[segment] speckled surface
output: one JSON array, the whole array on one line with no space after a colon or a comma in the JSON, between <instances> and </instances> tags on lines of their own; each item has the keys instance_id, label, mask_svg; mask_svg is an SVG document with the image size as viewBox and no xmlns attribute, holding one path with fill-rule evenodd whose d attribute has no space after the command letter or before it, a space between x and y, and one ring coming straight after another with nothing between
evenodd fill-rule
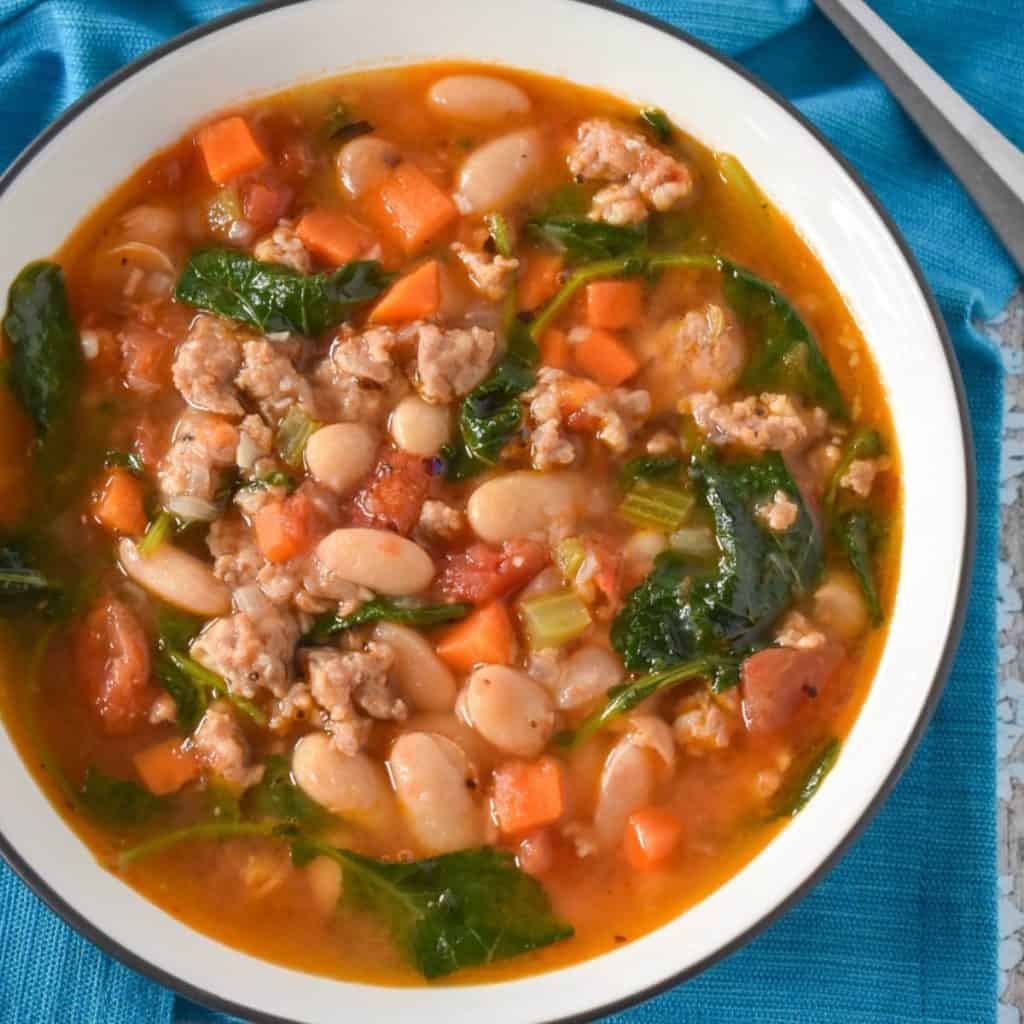
<instances>
[{"instance_id":1,"label":"speckled surface","mask_svg":"<svg viewBox=\"0 0 1024 1024\"><path fill-rule=\"evenodd\" d=\"M1001 985L998 1024L1022 1024L1024 1020L1024 603L1021 596L1024 585L1024 289L1019 290L1002 316L986 328L1001 345L1006 370L1004 439L1001 484L1002 525L999 620L998 762L999 830L998 870Z\"/></svg>"}]
</instances>

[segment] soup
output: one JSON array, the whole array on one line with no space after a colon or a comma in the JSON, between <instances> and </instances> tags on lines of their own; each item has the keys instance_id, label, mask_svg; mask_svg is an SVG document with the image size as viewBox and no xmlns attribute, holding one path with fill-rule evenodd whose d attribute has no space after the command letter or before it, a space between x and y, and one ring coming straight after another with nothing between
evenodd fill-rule
<instances>
[{"instance_id":1,"label":"soup","mask_svg":"<svg viewBox=\"0 0 1024 1024\"><path fill-rule=\"evenodd\" d=\"M148 162L77 229L53 260L29 265L11 286L5 318L0 573L4 721L40 784L99 861L169 913L232 946L309 971L384 984L495 979L544 970L602 953L671 919L728 879L811 799L837 757L876 667L895 584L900 528L899 462L883 391L855 323L818 262L733 156L707 151L663 114L560 81L492 67L437 65L368 72L308 85L218 115Z\"/></svg>"}]
</instances>

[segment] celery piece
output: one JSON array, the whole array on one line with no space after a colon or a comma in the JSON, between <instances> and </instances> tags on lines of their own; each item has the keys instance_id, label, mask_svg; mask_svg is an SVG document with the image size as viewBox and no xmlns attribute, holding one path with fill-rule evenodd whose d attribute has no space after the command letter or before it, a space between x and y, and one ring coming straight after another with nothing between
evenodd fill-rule
<instances>
[{"instance_id":1,"label":"celery piece","mask_svg":"<svg viewBox=\"0 0 1024 1024\"><path fill-rule=\"evenodd\" d=\"M166 539L174 524L174 517L167 510L161 510L155 519L151 521L138 545L138 550L141 555L147 556L153 553Z\"/></svg>"},{"instance_id":2,"label":"celery piece","mask_svg":"<svg viewBox=\"0 0 1024 1024\"><path fill-rule=\"evenodd\" d=\"M586 607L577 595L569 591L562 591L522 601L521 610L530 646L534 650L561 646L585 632L592 620Z\"/></svg>"},{"instance_id":3,"label":"celery piece","mask_svg":"<svg viewBox=\"0 0 1024 1024\"><path fill-rule=\"evenodd\" d=\"M680 527L693 508L694 499L691 494L676 486L640 479L632 486L618 509L619 516L638 528L648 528L670 533Z\"/></svg>"},{"instance_id":4,"label":"celery piece","mask_svg":"<svg viewBox=\"0 0 1024 1024\"><path fill-rule=\"evenodd\" d=\"M221 237L227 238L233 224L242 218L242 210L237 191L231 186L219 189L206 208L206 216L208 225L212 233Z\"/></svg>"},{"instance_id":5,"label":"celery piece","mask_svg":"<svg viewBox=\"0 0 1024 1024\"><path fill-rule=\"evenodd\" d=\"M305 446L310 437L322 425L310 417L302 407L296 404L290 407L278 426L274 445L284 461L294 469L302 468Z\"/></svg>"},{"instance_id":6,"label":"celery piece","mask_svg":"<svg viewBox=\"0 0 1024 1024\"><path fill-rule=\"evenodd\" d=\"M570 537L561 541L556 548L555 561L561 575L566 584L572 584L584 560L586 554L585 547L581 539L577 537Z\"/></svg>"}]
</instances>

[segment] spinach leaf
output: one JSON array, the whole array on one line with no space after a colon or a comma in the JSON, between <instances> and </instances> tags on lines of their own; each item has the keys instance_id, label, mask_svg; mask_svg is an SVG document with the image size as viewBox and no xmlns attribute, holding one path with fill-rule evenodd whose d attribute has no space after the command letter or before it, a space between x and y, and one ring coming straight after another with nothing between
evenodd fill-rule
<instances>
[{"instance_id":1,"label":"spinach leaf","mask_svg":"<svg viewBox=\"0 0 1024 1024\"><path fill-rule=\"evenodd\" d=\"M472 609L471 604L453 604L421 605L400 603L390 599L378 597L364 603L355 611L344 617L331 613L319 617L303 638L303 643L320 644L327 642L332 636L357 626L383 620L418 626L429 626L456 621L465 617Z\"/></svg>"},{"instance_id":2,"label":"spinach leaf","mask_svg":"<svg viewBox=\"0 0 1024 1024\"><path fill-rule=\"evenodd\" d=\"M678 479L683 464L681 458L677 456L657 455L642 455L629 460L621 468L618 475L618 481L621 488L627 490L640 479L663 479L667 477Z\"/></svg>"},{"instance_id":3,"label":"spinach leaf","mask_svg":"<svg viewBox=\"0 0 1024 1024\"><path fill-rule=\"evenodd\" d=\"M374 126L367 120L346 120L342 123L336 124L330 128L330 138L334 141L344 143L363 135L369 134L374 131Z\"/></svg>"},{"instance_id":4,"label":"spinach leaf","mask_svg":"<svg viewBox=\"0 0 1024 1024\"><path fill-rule=\"evenodd\" d=\"M537 216L527 222L527 230L535 237L552 245L565 253L568 258L575 262L587 262L619 258L636 254L645 248L647 240L646 225L614 225L569 215Z\"/></svg>"},{"instance_id":5,"label":"spinach leaf","mask_svg":"<svg viewBox=\"0 0 1024 1024\"><path fill-rule=\"evenodd\" d=\"M144 825L167 806L165 802L134 782L107 776L91 765L87 770L79 798L86 810L95 817L110 824L121 825Z\"/></svg>"},{"instance_id":6,"label":"spinach leaf","mask_svg":"<svg viewBox=\"0 0 1024 1024\"><path fill-rule=\"evenodd\" d=\"M248 816L257 820L274 820L299 824L311 829L318 829L335 820L329 812L310 798L292 781L289 761L285 756L273 755L266 760L263 779L245 794L244 807Z\"/></svg>"},{"instance_id":7,"label":"spinach leaf","mask_svg":"<svg viewBox=\"0 0 1024 1024\"><path fill-rule=\"evenodd\" d=\"M823 506L826 517L831 516L838 496L841 481L855 460L874 458L883 454L884 448L880 434L875 429L861 430L851 439L833 473L823 501Z\"/></svg>"},{"instance_id":8,"label":"spinach leaf","mask_svg":"<svg viewBox=\"0 0 1024 1024\"><path fill-rule=\"evenodd\" d=\"M517 868L512 854L486 847L449 853L428 859L409 862L385 862L321 843L300 835L291 840L293 861L300 866L319 856L327 856L340 864L344 875L343 898L374 912L386 923L398 947L416 969L427 979L442 977L462 968L482 965L537 949L573 936L573 928L555 916L540 883Z\"/></svg>"},{"instance_id":9,"label":"spinach leaf","mask_svg":"<svg viewBox=\"0 0 1024 1024\"><path fill-rule=\"evenodd\" d=\"M706 450L694 458L692 469L712 513L720 556L714 573L673 550L659 555L650 576L630 594L611 628L611 641L630 671L662 671L690 658L710 654L741 655L759 643L793 598L811 587L821 571L823 540L779 454L772 452L760 458L723 463ZM786 531L773 532L757 517L756 507L771 500L779 490L799 506L797 521ZM717 673L716 690L736 682L735 672Z\"/></svg>"},{"instance_id":10,"label":"spinach leaf","mask_svg":"<svg viewBox=\"0 0 1024 1024\"><path fill-rule=\"evenodd\" d=\"M8 377L14 396L33 422L40 438L52 445L54 433L68 432L70 415L78 396L83 362L79 340L66 295L63 272L58 264L46 261L28 264L18 275L9 290L7 309L2 322L3 331L10 345Z\"/></svg>"},{"instance_id":11,"label":"spinach leaf","mask_svg":"<svg viewBox=\"0 0 1024 1024\"><path fill-rule=\"evenodd\" d=\"M181 611L165 606L159 610L157 617L158 646L160 650L186 650L201 630L205 620Z\"/></svg>"},{"instance_id":12,"label":"spinach leaf","mask_svg":"<svg viewBox=\"0 0 1024 1024\"><path fill-rule=\"evenodd\" d=\"M641 111L640 119L651 131L659 143L666 144L672 140L673 132L671 123L664 111L658 108L648 108Z\"/></svg>"},{"instance_id":13,"label":"spinach leaf","mask_svg":"<svg viewBox=\"0 0 1024 1024\"><path fill-rule=\"evenodd\" d=\"M104 465L108 468L124 468L137 477L143 477L145 473L145 466L138 453L130 451L110 450L104 455Z\"/></svg>"},{"instance_id":14,"label":"spinach leaf","mask_svg":"<svg viewBox=\"0 0 1024 1024\"><path fill-rule=\"evenodd\" d=\"M812 750L809 756L799 761L796 772L791 772L796 782L783 786L781 797L776 804L775 817L792 817L797 815L806 805L817 791L837 760L841 747L840 743L837 739L829 738Z\"/></svg>"},{"instance_id":15,"label":"spinach leaf","mask_svg":"<svg viewBox=\"0 0 1024 1024\"><path fill-rule=\"evenodd\" d=\"M393 279L376 261L348 262L334 271L305 275L283 265L261 261L233 249L207 248L194 252L184 267L175 291L175 299L227 318L242 321L265 333L287 331L313 337L345 319L354 308L377 297Z\"/></svg>"},{"instance_id":16,"label":"spinach leaf","mask_svg":"<svg viewBox=\"0 0 1024 1024\"><path fill-rule=\"evenodd\" d=\"M556 741L560 746L570 748L581 743L612 721L628 713L654 694L665 691L686 680L702 677L713 679L726 675L732 676L738 673L739 663L738 659L703 656L684 662L666 670L650 674L613 688L608 693L608 700L604 707L589 715L575 730L557 735Z\"/></svg>"},{"instance_id":17,"label":"spinach leaf","mask_svg":"<svg viewBox=\"0 0 1024 1024\"><path fill-rule=\"evenodd\" d=\"M156 660L154 672L158 681L176 703L178 728L185 734L192 733L210 704L219 699L226 699L245 715L260 725L266 725L266 714L256 703L240 695L230 692L224 679L175 647L162 641L160 655Z\"/></svg>"},{"instance_id":18,"label":"spinach leaf","mask_svg":"<svg viewBox=\"0 0 1024 1024\"><path fill-rule=\"evenodd\" d=\"M461 480L474 476L497 463L505 446L516 436L522 424L522 410L518 398L533 386L535 380L534 367L539 357L537 346L530 332L520 324L515 324L508 334L506 353L486 378L463 399L459 413L459 435L455 442L444 447L441 454L446 480Z\"/></svg>"},{"instance_id":19,"label":"spinach leaf","mask_svg":"<svg viewBox=\"0 0 1024 1024\"><path fill-rule=\"evenodd\" d=\"M289 473L282 471L273 471L247 485L254 488L282 488L285 492L290 494L296 489L297 485L295 478Z\"/></svg>"},{"instance_id":20,"label":"spinach leaf","mask_svg":"<svg viewBox=\"0 0 1024 1024\"><path fill-rule=\"evenodd\" d=\"M848 561L856 576L867 605L872 624L876 627L883 623L883 615L874 570L873 557L880 531L872 515L865 509L854 509L843 514L836 523L835 531Z\"/></svg>"},{"instance_id":21,"label":"spinach leaf","mask_svg":"<svg viewBox=\"0 0 1024 1024\"><path fill-rule=\"evenodd\" d=\"M64 605L64 591L49 580L47 576L33 565L29 554L24 545L13 543L0 546L0 615L22 612L53 613L62 609Z\"/></svg>"},{"instance_id":22,"label":"spinach leaf","mask_svg":"<svg viewBox=\"0 0 1024 1024\"><path fill-rule=\"evenodd\" d=\"M804 321L778 290L749 271L726 261L721 261L724 298L747 329L756 335L759 345L741 380L742 386L754 391L778 391L799 393L837 418L846 418L846 406L831 370Z\"/></svg>"}]
</instances>

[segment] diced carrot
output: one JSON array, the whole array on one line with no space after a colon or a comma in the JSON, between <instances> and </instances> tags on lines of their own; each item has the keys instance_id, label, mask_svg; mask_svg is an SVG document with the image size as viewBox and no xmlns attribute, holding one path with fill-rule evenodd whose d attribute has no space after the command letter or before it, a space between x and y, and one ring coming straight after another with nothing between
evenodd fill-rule
<instances>
[{"instance_id":1,"label":"diced carrot","mask_svg":"<svg viewBox=\"0 0 1024 1024\"><path fill-rule=\"evenodd\" d=\"M637 359L613 333L600 329L591 329L585 338L573 346L574 356L577 367L599 383L612 387L619 386L636 373L639 367Z\"/></svg>"},{"instance_id":2,"label":"diced carrot","mask_svg":"<svg viewBox=\"0 0 1024 1024\"><path fill-rule=\"evenodd\" d=\"M353 260L372 245L372 235L366 227L341 211L318 207L305 214L300 220L296 228L296 234L309 250L325 261L337 265Z\"/></svg>"},{"instance_id":3,"label":"diced carrot","mask_svg":"<svg viewBox=\"0 0 1024 1024\"><path fill-rule=\"evenodd\" d=\"M429 317L436 313L441 302L440 266L436 260L430 260L397 281L372 310L367 320L372 323L396 324Z\"/></svg>"},{"instance_id":4,"label":"diced carrot","mask_svg":"<svg viewBox=\"0 0 1024 1024\"><path fill-rule=\"evenodd\" d=\"M122 328L118 336L122 355L124 384L129 390L144 395L153 395L164 388L170 379L174 344L169 336L139 322L131 321Z\"/></svg>"},{"instance_id":5,"label":"diced carrot","mask_svg":"<svg viewBox=\"0 0 1024 1024\"><path fill-rule=\"evenodd\" d=\"M539 343L541 364L555 369L568 370L571 362L571 353L567 336L564 331L556 328L547 328L540 336Z\"/></svg>"},{"instance_id":6,"label":"diced carrot","mask_svg":"<svg viewBox=\"0 0 1024 1024\"><path fill-rule=\"evenodd\" d=\"M197 136L197 143L203 155L210 178L217 184L224 184L240 174L254 170L265 163L266 157L253 135L245 118L235 115L208 125L201 129Z\"/></svg>"},{"instance_id":7,"label":"diced carrot","mask_svg":"<svg viewBox=\"0 0 1024 1024\"><path fill-rule=\"evenodd\" d=\"M561 763L553 757L546 756L532 762L512 761L501 765L494 772L493 807L496 820L501 831L506 834L520 833L559 821L564 811L565 803L563 773Z\"/></svg>"},{"instance_id":8,"label":"diced carrot","mask_svg":"<svg viewBox=\"0 0 1024 1024\"><path fill-rule=\"evenodd\" d=\"M139 481L127 471L120 469L114 469L107 476L93 506L93 512L97 521L108 531L137 537L146 531L147 520L144 508L143 488Z\"/></svg>"},{"instance_id":9,"label":"diced carrot","mask_svg":"<svg viewBox=\"0 0 1024 1024\"><path fill-rule=\"evenodd\" d=\"M682 834L682 825L677 816L661 807L647 807L636 811L628 817L623 846L627 862L636 870L646 870L656 867L670 856L676 847Z\"/></svg>"},{"instance_id":10,"label":"diced carrot","mask_svg":"<svg viewBox=\"0 0 1024 1024\"><path fill-rule=\"evenodd\" d=\"M313 508L310 500L305 494L297 493L281 501L268 503L257 512L254 521L257 544L262 554L271 562L280 563L288 561L305 551L312 541L313 529Z\"/></svg>"},{"instance_id":11,"label":"diced carrot","mask_svg":"<svg viewBox=\"0 0 1024 1024\"><path fill-rule=\"evenodd\" d=\"M642 282L635 280L616 280L594 281L586 285L586 320L591 327L615 330L631 326L639 320L643 312L644 295Z\"/></svg>"},{"instance_id":12,"label":"diced carrot","mask_svg":"<svg viewBox=\"0 0 1024 1024\"><path fill-rule=\"evenodd\" d=\"M369 208L384 227L391 231L408 256L434 240L458 218L458 211L450 197L443 191L416 165L406 162L397 166L371 195Z\"/></svg>"},{"instance_id":13,"label":"diced carrot","mask_svg":"<svg viewBox=\"0 0 1024 1024\"><path fill-rule=\"evenodd\" d=\"M133 756L134 767L139 777L148 790L156 796L164 796L176 792L199 775L199 766L193 753L183 747L180 738L171 738L139 752Z\"/></svg>"},{"instance_id":14,"label":"diced carrot","mask_svg":"<svg viewBox=\"0 0 1024 1024\"><path fill-rule=\"evenodd\" d=\"M518 303L521 310L535 310L553 296L559 287L562 268L562 258L555 253L538 249L527 258L525 268L521 269L518 282Z\"/></svg>"},{"instance_id":15,"label":"diced carrot","mask_svg":"<svg viewBox=\"0 0 1024 1024\"><path fill-rule=\"evenodd\" d=\"M450 667L462 672L468 672L479 664L507 664L511 662L514 637L512 621L503 601L496 601L478 609L464 620L448 629L437 645L437 653Z\"/></svg>"}]
</instances>

